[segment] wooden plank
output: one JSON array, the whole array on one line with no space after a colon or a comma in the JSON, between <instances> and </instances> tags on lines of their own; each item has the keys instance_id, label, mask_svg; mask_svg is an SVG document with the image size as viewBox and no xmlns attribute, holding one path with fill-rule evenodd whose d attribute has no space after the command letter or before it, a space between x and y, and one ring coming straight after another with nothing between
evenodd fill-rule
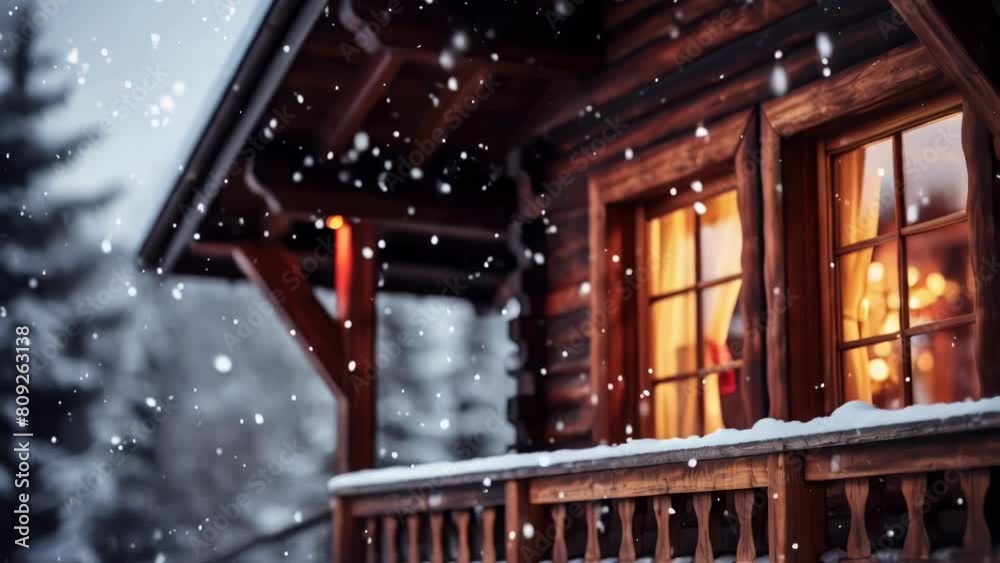
<instances>
[{"instance_id":1,"label":"wooden plank","mask_svg":"<svg viewBox=\"0 0 1000 563\"><path fill-rule=\"evenodd\" d=\"M891 50L870 62L857 65L839 73L826 80L811 83L784 96L764 103L762 109L768 120L780 136L787 137L825 123L869 110L894 97L903 95L941 80L941 74L924 47L918 44L911 44Z\"/></svg>"},{"instance_id":2,"label":"wooden plank","mask_svg":"<svg viewBox=\"0 0 1000 563\"><path fill-rule=\"evenodd\" d=\"M425 488L407 488L400 492L352 497L352 510L360 517L388 515L407 515L420 514L436 510L457 510L502 505L505 499L502 487L496 486L485 489L480 485L435 489Z\"/></svg>"},{"instance_id":3,"label":"wooden plank","mask_svg":"<svg viewBox=\"0 0 1000 563\"><path fill-rule=\"evenodd\" d=\"M976 44L995 40L995 38L970 36L969 29L961 30L955 28L956 21L950 21L933 1L890 0L905 23L917 36L941 71L963 94L968 103L981 117L994 136L1000 136L1000 91L981 64L977 62L967 48L968 43ZM995 26L998 14L989 12L984 3L962 2L949 7L954 12L960 6L957 16L966 20L964 24L971 29L972 20L980 17L991 18Z\"/></svg>"},{"instance_id":4,"label":"wooden plank","mask_svg":"<svg viewBox=\"0 0 1000 563\"><path fill-rule=\"evenodd\" d=\"M987 467L1000 464L1000 441L995 433L968 433L953 436L889 443L875 443L847 448L830 448L806 454L805 472L807 480L815 481L938 471Z\"/></svg>"},{"instance_id":5,"label":"wooden plank","mask_svg":"<svg viewBox=\"0 0 1000 563\"><path fill-rule=\"evenodd\" d=\"M356 132L361 129L370 111L381 98L401 67L401 61L390 49L383 49L371 55L357 77L353 87L340 92L341 100L330 105L326 122L319 130L322 145L338 154L348 147Z\"/></svg>"},{"instance_id":6,"label":"wooden plank","mask_svg":"<svg viewBox=\"0 0 1000 563\"><path fill-rule=\"evenodd\" d=\"M976 319L975 346L976 372L979 376L979 396L995 396L1000 394L1000 346L996 345L1000 329L1000 279L997 258L1000 251L1000 203L1000 179L996 178L1000 171L992 152L993 141L985 123L972 105L964 104L963 109L962 141L968 173L967 217L969 226L972 267L976 281L975 315Z\"/></svg>"},{"instance_id":7,"label":"wooden plank","mask_svg":"<svg viewBox=\"0 0 1000 563\"><path fill-rule=\"evenodd\" d=\"M738 147L752 117L752 111L742 111L707 125L712 129L709 137L684 136L652 149L630 161L625 161L592 177L591 182L599 187L601 197L604 202L616 202L637 198L654 189L733 161ZM600 248L591 244L592 252L598 252Z\"/></svg>"},{"instance_id":8,"label":"wooden plank","mask_svg":"<svg viewBox=\"0 0 1000 563\"><path fill-rule=\"evenodd\" d=\"M719 17L718 11L731 4L731 0L689 0L680 4L674 3L662 3L654 8L644 12L641 17L626 23L631 24L624 26L610 34L605 51L608 61L615 61L624 57L646 44L669 35L674 31L685 35L691 31L691 24L707 16ZM633 0L632 4L639 3Z\"/></svg>"},{"instance_id":9,"label":"wooden plank","mask_svg":"<svg viewBox=\"0 0 1000 563\"><path fill-rule=\"evenodd\" d=\"M667 465L612 471L605 471L575 475L544 477L532 480L530 484L530 502L537 504L550 504L591 500L632 498L668 494L745 489L767 486L767 458L759 456L742 459L699 461L691 468L689 463Z\"/></svg>"},{"instance_id":10,"label":"wooden plank","mask_svg":"<svg viewBox=\"0 0 1000 563\"><path fill-rule=\"evenodd\" d=\"M606 442L610 434L608 412L609 393L607 389L608 375L606 364L607 339L604 335L607 328L607 317L605 313L610 303L608 295L607 263L610 258L606 253L606 206L602 197L600 184L593 179L588 179L589 218L590 280L592 285L591 296L591 310L594 321L591 333L592 337L589 362L590 386L595 398L594 405L596 414L591 435L593 444Z\"/></svg>"}]
</instances>

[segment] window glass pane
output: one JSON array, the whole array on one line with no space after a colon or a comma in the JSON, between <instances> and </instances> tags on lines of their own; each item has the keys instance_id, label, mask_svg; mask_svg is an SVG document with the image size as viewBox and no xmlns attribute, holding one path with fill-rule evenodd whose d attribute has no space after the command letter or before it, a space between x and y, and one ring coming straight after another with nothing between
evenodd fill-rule
<instances>
[{"instance_id":1,"label":"window glass pane","mask_svg":"<svg viewBox=\"0 0 1000 563\"><path fill-rule=\"evenodd\" d=\"M736 280L705 289L702 294L702 305L703 366L707 368L714 366L723 365L742 358L742 353L744 326L740 306L742 280Z\"/></svg>"},{"instance_id":2,"label":"window glass pane","mask_svg":"<svg viewBox=\"0 0 1000 563\"><path fill-rule=\"evenodd\" d=\"M647 265L649 273L649 295L655 295L690 287L695 284L695 215L693 209L683 208L650 220L647 226Z\"/></svg>"},{"instance_id":3,"label":"window glass pane","mask_svg":"<svg viewBox=\"0 0 1000 563\"><path fill-rule=\"evenodd\" d=\"M696 304L696 294L692 291L654 302L650 307L651 339L649 347L651 359L650 364L655 377L660 377L692 372L697 369Z\"/></svg>"},{"instance_id":4,"label":"window glass pane","mask_svg":"<svg viewBox=\"0 0 1000 563\"><path fill-rule=\"evenodd\" d=\"M917 326L973 312L975 290L969 251L968 228L964 222L906 238L910 310L909 315L910 326Z\"/></svg>"},{"instance_id":5,"label":"window glass pane","mask_svg":"<svg viewBox=\"0 0 1000 563\"><path fill-rule=\"evenodd\" d=\"M890 138L854 150L838 156L834 159L833 168L835 205L839 222L839 245L844 246L896 231L893 153L893 142Z\"/></svg>"},{"instance_id":6,"label":"window glass pane","mask_svg":"<svg viewBox=\"0 0 1000 563\"><path fill-rule=\"evenodd\" d=\"M898 279L898 242L893 241L876 246L846 254L839 259L837 266L839 270L842 314L842 342L848 342L877 335L889 334L899 331L900 293Z\"/></svg>"},{"instance_id":7,"label":"window glass pane","mask_svg":"<svg viewBox=\"0 0 1000 563\"><path fill-rule=\"evenodd\" d=\"M906 224L912 224L932 219L965 209L968 187L968 178L961 137L962 114L958 113L902 133L903 179Z\"/></svg>"},{"instance_id":8,"label":"window glass pane","mask_svg":"<svg viewBox=\"0 0 1000 563\"><path fill-rule=\"evenodd\" d=\"M742 234L736 192L730 191L704 202L704 212L701 216L699 232L700 236L700 281L710 281L739 273L741 268Z\"/></svg>"},{"instance_id":9,"label":"window glass pane","mask_svg":"<svg viewBox=\"0 0 1000 563\"><path fill-rule=\"evenodd\" d=\"M882 408L901 408L905 403L905 399L901 367L901 347L899 339L862 347L845 351L842 355L842 367L846 401L861 400Z\"/></svg>"},{"instance_id":10,"label":"window glass pane","mask_svg":"<svg viewBox=\"0 0 1000 563\"><path fill-rule=\"evenodd\" d=\"M973 397L977 385L973 349L974 323L914 337L910 338L914 404L926 404L940 402L954 402Z\"/></svg>"},{"instance_id":11,"label":"window glass pane","mask_svg":"<svg viewBox=\"0 0 1000 563\"><path fill-rule=\"evenodd\" d=\"M691 377L658 385L654 389L655 403L655 411L654 416L656 437L661 438L685 437L702 434L701 381L699 377Z\"/></svg>"}]
</instances>

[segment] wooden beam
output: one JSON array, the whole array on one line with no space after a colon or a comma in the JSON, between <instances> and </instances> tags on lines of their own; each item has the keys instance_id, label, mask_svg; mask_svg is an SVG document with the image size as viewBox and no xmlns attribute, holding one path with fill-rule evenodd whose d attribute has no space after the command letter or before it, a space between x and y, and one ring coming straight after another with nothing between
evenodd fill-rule
<instances>
[{"instance_id":1,"label":"wooden beam","mask_svg":"<svg viewBox=\"0 0 1000 563\"><path fill-rule=\"evenodd\" d=\"M890 0L905 23L916 35L940 69L962 93L969 105L975 110L994 136L1000 136L1000 89L968 49L969 44L996 41L995 37L983 37L969 36L975 19L985 19L993 21L988 32L994 34L998 16L987 7L988 2L950 2L950 10L959 12L958 16L968 19L965 23L969 29L956 29L957 22L945 16L936 3L930 0ZM996 52L985 56L995 58Z\"/></svg>"},{"instance_id":2,"label":"wooden beam","mask_svg":"<svg viewBox=\"0 0 1000 563\"><path fill-rule=\"evenodd\" d=\"M354 428L366 414L356 406L361 404L348 376L341 330L317 299L301 268L298 258L277 243L244 243L231 248L233 260L248 279L261 289L289 328L295 330L296 339L317 371L334 394L337 405L335 469L340 472L370 467L374 459L352 457L362 452L363 448L354 445L360 435Z\"/></svg>"},{"instance_id":3,"label":"wooden beam","mask_svg":"<svg viewBox=\"0 0 1000 563\"><path fill-rule=\"evenodd\" d=\"M857 65L826 80L815 82L794 91L783 97L774 99L762 105L762 111L776 132L784 138L836 119L841 119L873 109L883 102L941 81L942 75L924 47L918 44L911 44L891 50L870 62Z\"/></svg>"},{"instance_id":4,"label":"wooden beam","mask_svg":"<svg viewBox=\"0 0 1000 563\"><path fill-rule=\"evenodd\" d=\"M1000 436L995 432L974 432L964 434L888 443L874 443L841 448L830 448L806 455L805 472L806 479L812 481L838 480L852 478L945 471L959 471L972 468L988 467L1000 464Z\"/></svg>"},{"instance_id":5,"label":"wooden beam","mask_svg":"<svg viewBox=\"0 0 1000 563\"><path fill-rule=\"evenodd\" d=\"M699 462L692 468L689 463L672 464L623 470L619 469L580 474L537 478L530 482L530 499L533 504L549 504L611 499L631 498L670 494L749 489L768 486L767 458L763 456Z\"/></svg>"},{"instance_id":6,"label":"wooden beam","mask_svg":"<svg viewBox=\"0 0 1000 563\"><path fill-rule=\"evenodd\" d=\"M805 483L802 458L791 453L777 453L768 457L768 472L769 482L767 488L768 544L770 561L789 563L816 562L825 550L826 524L826 488Z\"/></svg>"},{"instance_id":7,"label":"wooden beam","mask_svg":"<svg viewBox=\"0 0 1000 563\"><path fill-rule=\"evenodd\" d=\"M325 125L319 129L323 146L338 153L346 149L356 132L361 129L369 113L387 89L388 84L392 82L401 67L401 60L390 50L382 50L372 54L366 64L361 68L353 86L339 93L343 97L340 102L331 105Z\"/></svg>"},{"instance_id":8,"label":"wooden beam","mask_svg":"<svg viewBox=\"0 0 1000 563\"><path fill-rule=\"evenodd\" d=\"M781 420L788 420L790 414L787 376L786 372L787 356L787 285L785 271L786 262L782 178L781 139L765 116L760 117L760 168L763 230L764 274L764 296L766 300L765 356L766 374L765 378L768 395L769 417Z\"/></svg>"},{"instance_id":9,"label":"wooden beam","mask_svg":"<svg viewBox=\"0 0 1000 563\"><path fill-rule=\"evenodd\" d=\"M462 107L470 98L473 105L482 103L477 98L476 93L482 82L489 79L489 74L484 67L470 66L469 68L461 70L456 77L458 84L456 90L447 89L441 93L438 105L430 111L425 112L415 138L433 140L430 150L425 152L424 156L426 161L430 161L432 156L446 139L449 131L448 120L463 113Z\"/></svg>"}]
</instances>

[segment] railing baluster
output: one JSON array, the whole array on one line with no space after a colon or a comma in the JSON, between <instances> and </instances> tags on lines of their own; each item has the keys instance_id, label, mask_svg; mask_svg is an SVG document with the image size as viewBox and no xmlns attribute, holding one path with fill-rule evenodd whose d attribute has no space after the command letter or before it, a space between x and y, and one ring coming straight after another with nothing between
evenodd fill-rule
<instances>
[{"instance_id":1,"label":"railing baluster","mask_svg":"<svg viewBox=\"0 0 1000 563\"><path fill-rule=\"evenodd\" d=\"M633 520L635 503L634 499L624 499L616 502L621 524L621 537L619 553L619 563L634 563L636 558L633 529Z\"/></svg>"},{"instance_id":2,"label":"railing baluster","mask_svg":"<svg viewBox=\"0 0 1000 563\"><path fill-rule=\"evenodd\" d=\"M481 563L496 563L496 550L494 536L496 513L494 507L485 507L482 513L482 544Z\"/></svg>"},{"instance_id":3,"label":"railing baluster","mask_svg":"<svg viewBox=\"0 0 1000 563\"><path fill-rule=\"evenodd\" d=\"M431 563L444 563L444 552L442 539L443 525L443 514L439 512L435 512L430 514L431 549Z\"/></svg>"},{"instance_id":4,"label":"railing baluster","mask_svg":"<svg viewBox=\"0 0 1000 563\"><path fill-rule=\"evenodd\" d=\"M739 490L734 493L735 499L735 507L739 523L739 536L736 554L736 563L752 563L756 557L756 547L754 542L752 522L752 515L754 500L754 492L751 488L750 490Z\"/></svg>"},{"instance_id":5,"label":"railing baluster","mask_svg":"<svg viewBox=\"0 0 1000 563\"><path fill-rule=\"evenodd\" d=\"M967 555L985 559L990 555L992 543L989 529L984 516L985 502L985 497L990 481L989 469L960 470L960 484L965 497L964 502L967 508L966 527L963 542L963 547Z\"/></svg>"},{"instance_id":6,"label":"railing baluster","mask_svg":"<svg viewBox=\"0 0 1000 563\"><path fill-rule=\"evenodd\" d=\"M907 508L908 523L903 550L903 558L908 561L926 560L929 556L929 541L924 520L924 507L926 488L926 474L917 474L903 475L901 486Z\"/></svg>"},{"instance_id":7,"label":"railing baluster","mask_svg":"<svg viewBox=\"0 0 1000 563\"><path fill-rule=\"evenodd\" d=\"M587 538L586 536L586 548L584 558L584 563L599 563L600 559L600 548L599 544L597 523L598 519L598 514L601 508L599 503L595 502L591 502L586 505L585 511L586 515Z\"/></svg>"},{"instance_id":8,"label":"railing baluster","mask_svg":"<svg viewBox=\"0 0 1000 563\"><path fill-rule=\"evenodd\" d=\"M383 517L384 538L385 544L384 550L386 563L398 563L398 546L397 539L398 521L395 515L388 515Z\"/></svg>"},{"instance_id":9,"label":"railing baluster","mask_svg":"<svg viewBox=\"0 0 1000 563\"><path fill-rule=\"evenodd\" d=\"M469 528L470 512L467 510L457 510L452 512L452 518L456 526L457 540L457 556L456 563L471 563L469 533Z\"/></svg>"},{"instance_id":10,"label":"railing baluster","mask_svg":"<svg viewBox=\"0 0 1000 563\"><path fill-rule=\"evenodd\" d=\"M669 518L670 520L671 502L669 495L664 495L653 498L654 508L654 512L657 522L657 536L656 545L653 563L670 563L672 559L670 539Z\"/></svg>"},{"instance_id":11,"label":"railing baluster","mask_svg":"<svg viewBox=\"0 0 1000 563\"><path fill-rule=\"evenodd\" d=\"M851 561L871 561L871 550L869 537L866 528L865 515L869 490L869 478L854 478L845 480L844 485L845 493L850 509L850 526L847 544L847 559Z\"/></svg>"},{"instance_id":12,"label":"railing baluster","mask_svg":"<svg viewBox=\"0 0 1000 563\"><path fill-rule=\"evenodd\" d=\"M418 514L412 514L407 517L407 532L408 536L407 557L408 563L421 563L420 552L420 543L419 539L420 523L420 518Z\"/></svg>"},{"instance_id":13,"label":"railing baluster","mask_svg":"<svg viewBox=\"0 0 1000 563\"><path fill-rule=\"evenodd\" d=\"M554 530L554 535L551 559L552 563L567 563L568 559L568 552L565 540L565 528L566 504L554 504L551 509L551 515L553 520Z\"/></svg>"},{"instance_id":14,"label":"railing baluster","mask_svg":"<svg viewBox=\"0 0 1000 563\"><path fill-rule=\"evenodd\" d=\"M365 530L366 535L365 550L365 559L366 563L376 563L376 555L377 543L376 539L378 536L377 520L373 517L366 519Z\"/></svg>"},{"instance_id":15,"label":"railing baluster","mask_svg":"<svg viewBox=\"0 0 1000 563\"><path fill-rule=\"evenodd\" d=\"M697 542L695 556L695 563L714 563L714 558L710 530L711 493L698 493L693 496L693 504L697 519Z\"/></svg>"}]
</instances>

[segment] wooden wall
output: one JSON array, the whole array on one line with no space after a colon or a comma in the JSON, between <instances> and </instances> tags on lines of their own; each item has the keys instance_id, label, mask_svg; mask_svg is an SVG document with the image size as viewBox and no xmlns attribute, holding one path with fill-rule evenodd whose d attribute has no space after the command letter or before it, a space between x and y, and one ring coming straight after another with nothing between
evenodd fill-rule
<instances>
[{"instance_id":1,"label":"wooden wall","mask_svg":"<svg viewBox=\"0 0 1000 563\"><path fill-rule=\"evenodd\" d=\"M887 2L849 0L835 3L791 0L760 0L751 4L730 0L687 0L675 4L633 0L622 3L608 1L605 14L605 67L584 89L551 103L534 156L544 163L531 178L546 229L547 294L544 299L546 360L545 373L537 379L538 404L544 413L544 438L549 448L587 446L610 434L601 425L599 390L592 388L589 359L592 329L600 324L600 312L591 311L590 260L604 255L606 248L591 248L588 241L588 178L616 163L670 140L692 134L702 124L710 131L716 121L776 97L777 82L786 82L787 92L837 73L913 40L913 36ZM833 53L825 60L816 47L821 33L833 43Z\"/></svg>"}]
</instances>

